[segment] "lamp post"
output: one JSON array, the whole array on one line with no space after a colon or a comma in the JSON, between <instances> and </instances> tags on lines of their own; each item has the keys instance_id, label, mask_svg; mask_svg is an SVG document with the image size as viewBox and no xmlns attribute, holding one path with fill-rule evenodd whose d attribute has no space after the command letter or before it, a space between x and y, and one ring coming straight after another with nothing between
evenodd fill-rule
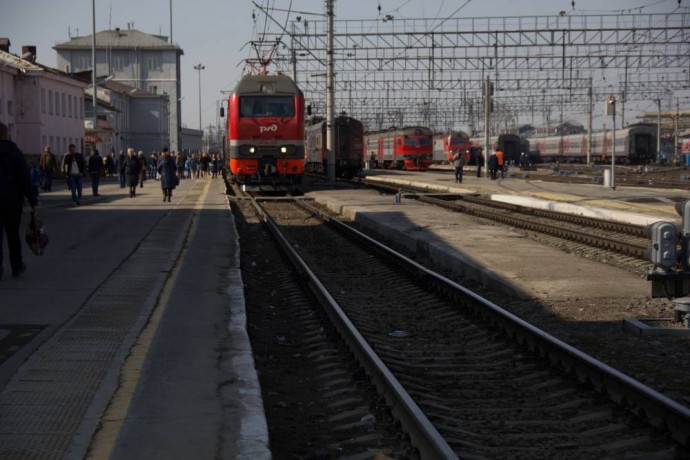
<instances>
[{"instance_id":1,"label":"lamp post","mask_svg":"<svg viewBox=\"0 0 690 460\"><path fill-rule=\"evenodd\" d=\"M92 85L93 89L92 102L93 134L92 145L92 153L96 148L97 124L97 97L96 74L96 23L95 4L95 0L92 0L92 26L93 30L92 41Z\"/></svg>"},{"instance_id":2,"label":"lamp post","mask_svg":"<svg viewBox=\"0 0 690 460\"><path fill-rule=\"evenodd\" d=\"M198 71L198 75L199 99L199 129L201 132L202 128L202 124L201 105L201 79L200 73L201 75L201 70L203 70L206 68L200 62L199 64L194 66L194 69Z\"/></svg>"}]
</instances>

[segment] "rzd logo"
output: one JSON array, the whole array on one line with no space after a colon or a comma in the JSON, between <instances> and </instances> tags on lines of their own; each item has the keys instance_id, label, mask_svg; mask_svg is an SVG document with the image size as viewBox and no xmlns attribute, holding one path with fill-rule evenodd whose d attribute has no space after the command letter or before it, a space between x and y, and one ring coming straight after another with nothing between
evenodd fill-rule
<instances>
[{"instance_id":1,"label":"rzd logo","mask_svg":"<svg viewBox=\"0 0 690 460\"><path fill-rule=\"evenodd\" d=\"M260 126L260 133L269 132L276 132L278 128L276 124L272 124L274 125L264 126Z\"/></svg>"}]
</instances>

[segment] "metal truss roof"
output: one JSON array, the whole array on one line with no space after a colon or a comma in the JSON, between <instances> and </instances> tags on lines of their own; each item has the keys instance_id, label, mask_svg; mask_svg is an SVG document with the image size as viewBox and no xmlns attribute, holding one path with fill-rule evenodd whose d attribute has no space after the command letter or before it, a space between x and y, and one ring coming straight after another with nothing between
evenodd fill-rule
<instances>
[{"instance_id":1,"label":"metal truss roof","mask_svg":"<svg viewBox=\"0 0 690 460\"><path fill-rule=\"evenodd\" d=\"M513 112L556 110L568 113L587 113L590 103L615 92L624 101L651 101L665 98L677 90L690 88L690 16L685 8L669 14L577 15L491 18L412 19L372 20L335 20L334 45L336 80L336 108L374 124L381 124L383 118L403 118L404 123L448 124L443 115L452 112L454 122L465 123L482 110L481 85L487 75L495 84L495 109ZM281 70L289 74L295 67L299 85L314 108L325 108L326 21L318 20L293 22L290 35L288 45L273 58Z\"/></svg>"}]
</instances>

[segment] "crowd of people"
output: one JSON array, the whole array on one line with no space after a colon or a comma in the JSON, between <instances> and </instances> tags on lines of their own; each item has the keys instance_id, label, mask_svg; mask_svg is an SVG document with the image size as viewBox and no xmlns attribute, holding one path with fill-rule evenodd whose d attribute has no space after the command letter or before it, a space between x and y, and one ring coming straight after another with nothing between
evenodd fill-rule
<instances>
[{"instance_id":1,"label":"crowd of people","mask_svg":"<svg viewBox=\"0 0 690 460\"><path fill-rule=\"evenodd\" d=\"M146 180L159 180L164 202L171 202L173 191L182 179L196 179L217 178L222 167L220 154L203 152L188 154L184 152L174 153L165 148L160 152L154 151L147 157L143 151L136 152L134 148L102 156L95 148L86 159L71 143L60 162L50 146L45 146L37 162L28 163L23 153L10 138L9 128L0 122L0 281L2 277L2 237L7 236L10 264L13 277L19 276L26 268L21 255L21 241L19 235L20 220L25 199L29 202L33 214L38 202L38 194L52 192L55 179L62 175L70 192L73 206L81 206L83 190L83 178L89 176L93 197L100 197L99 186L102 178L117 176L119 187L128 189L130 199L136 197L137 189L143 187Z\"/></svg>"},{"instance_id":2,"label":"crowd of people","mask_svg":"<svg viewBox=\"0 0 690 460\"><path fill-rule=\"evenodd\" d=\"M76 146L71 144L68 151L59 163L49 145L45 147L37 165L32 164L30 170L31 181L36 191L52 192L54 178L62 173L71 192L73 205L80 206L83 192L82 178L89 175L93 196L99 196L99 185L102 177L117 176L120 188L128 188L130 198L136 197L137 188L143 188L145 180L160 180L165 201L170 201L173 189L181 179L204 179L208 177L217 178L222 164L219 153L209 154L205 152L188 154L183 152L175 154L166 149L160 152L154 151L148 156L142 152L129 147L126 152L122 149L118 154L112 153L103 157L95 149L87 159L76 150ZM172 165L176 166L171 174L170 170Z\"/></svg>"}]
</instances>

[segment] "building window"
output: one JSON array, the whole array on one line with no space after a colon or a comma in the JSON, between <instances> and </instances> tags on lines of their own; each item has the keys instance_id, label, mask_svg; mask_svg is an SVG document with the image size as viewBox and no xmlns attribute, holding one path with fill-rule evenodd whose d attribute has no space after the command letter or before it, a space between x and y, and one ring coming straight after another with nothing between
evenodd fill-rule
<instances>
[{"instance_id":1,"label":"building window","mask_svg":"<svg viewBox=\"0 0 690 460\"><path fill-rule=\"evenodd\" d=\"M72 97L68 95L67 97L68 107L68 115L71 119L72 117Z\"/></svg>"},{"instance_id":2,"label":"building window","mask_svg":"<svg viewBox=\"0 0 690 460\"><path fill-rule=\"evenodd\" d=\"M118 54L112 56L112 66L113 70L122 70L126 68L129 64L128 54Z\"/></svg>"},{"instance_id":3,"label":"building window","mask_svg":"<svg viewBox=\"0 0 690 460\"><path fill-rule=\"evenodd\" d=\"M58 116L59 116L60 112L60 100L59 93L56 91L54 95L55 107L55 115Z\"/></svg>"},{"instance_id":4,"label":"building window","mask_svg":"<svg viewBox=\"0 0 690 460\"><path fill-rule=\"evenodd\" d=\"M83 119L84 119L84 99L80 97L79 100L80 114L80 118Z\"/></svg>"},{"instance_id":5,"label":"building window","mask_svg":"<svg viewBox=\"0 0 690 460\"><path fill-rule=\"evenodd\" d=\"M76 59L76 68L75 70L79 71L83 70L87 70L91 69L91 56L89 55L81 55L83 56L78 56Z\"/></svg>"},{"instance_id":6,"label":"building window","mask_svg":"<svg viewBox=\"0 0 690 460\"><path fill-rule=\"evenodd\" d=\"M67 116L66 97L66 93L62 93L62 103L61 101L62 109L62 116L65 117Z\"/></svg>"},{"instance_id":7,"label":"building window","mask_svg":"<svg viewBox=\"0 0 690 460\"><path fill-rule=\"evenodd\" d=\"M14 112L13 101L8 101L7 104L7 113L9 116L13 116L14 114Z\"/></svg>"},{"instance_id":8,"label":"building window","mask_svg":"<svg viewBox=\"0 0 690 460\"><path fill-rule=\"evenodd\" d=\"M44 115L46 112L46 92L44 88L41 88L41 110Z\"/></svg>"},{"instance_id":9,"label":"building window","mask_svg":"<svg viewBox=\"0 0 690 460\"><path fill-rule=\"evenodd\" d=\"M52 90L49 90L48 93L48 113L51 115L53 115L53 94Z\"/></svg>"},{"instance_id":10,"label":"building window","mask_svg":"<svg viewBox=\"0 0 690 460\"><path fill-rule=\"evenodd\" d=\"M151 93L156 94L158 94L158 86L154 85L149 85L148 91Z\"/></svg>"},{"instance_id":11,"label":"building window","mask_svg":"<svg viewBox=\"0 0 690 460\"><path fill-rule=\"evenodd\" d=\"M160 54L153 56L149 56L147 60L148 66L148 70L151 71L161 71L162 69L162 56Z\"/></svg>"}]
</instances>

